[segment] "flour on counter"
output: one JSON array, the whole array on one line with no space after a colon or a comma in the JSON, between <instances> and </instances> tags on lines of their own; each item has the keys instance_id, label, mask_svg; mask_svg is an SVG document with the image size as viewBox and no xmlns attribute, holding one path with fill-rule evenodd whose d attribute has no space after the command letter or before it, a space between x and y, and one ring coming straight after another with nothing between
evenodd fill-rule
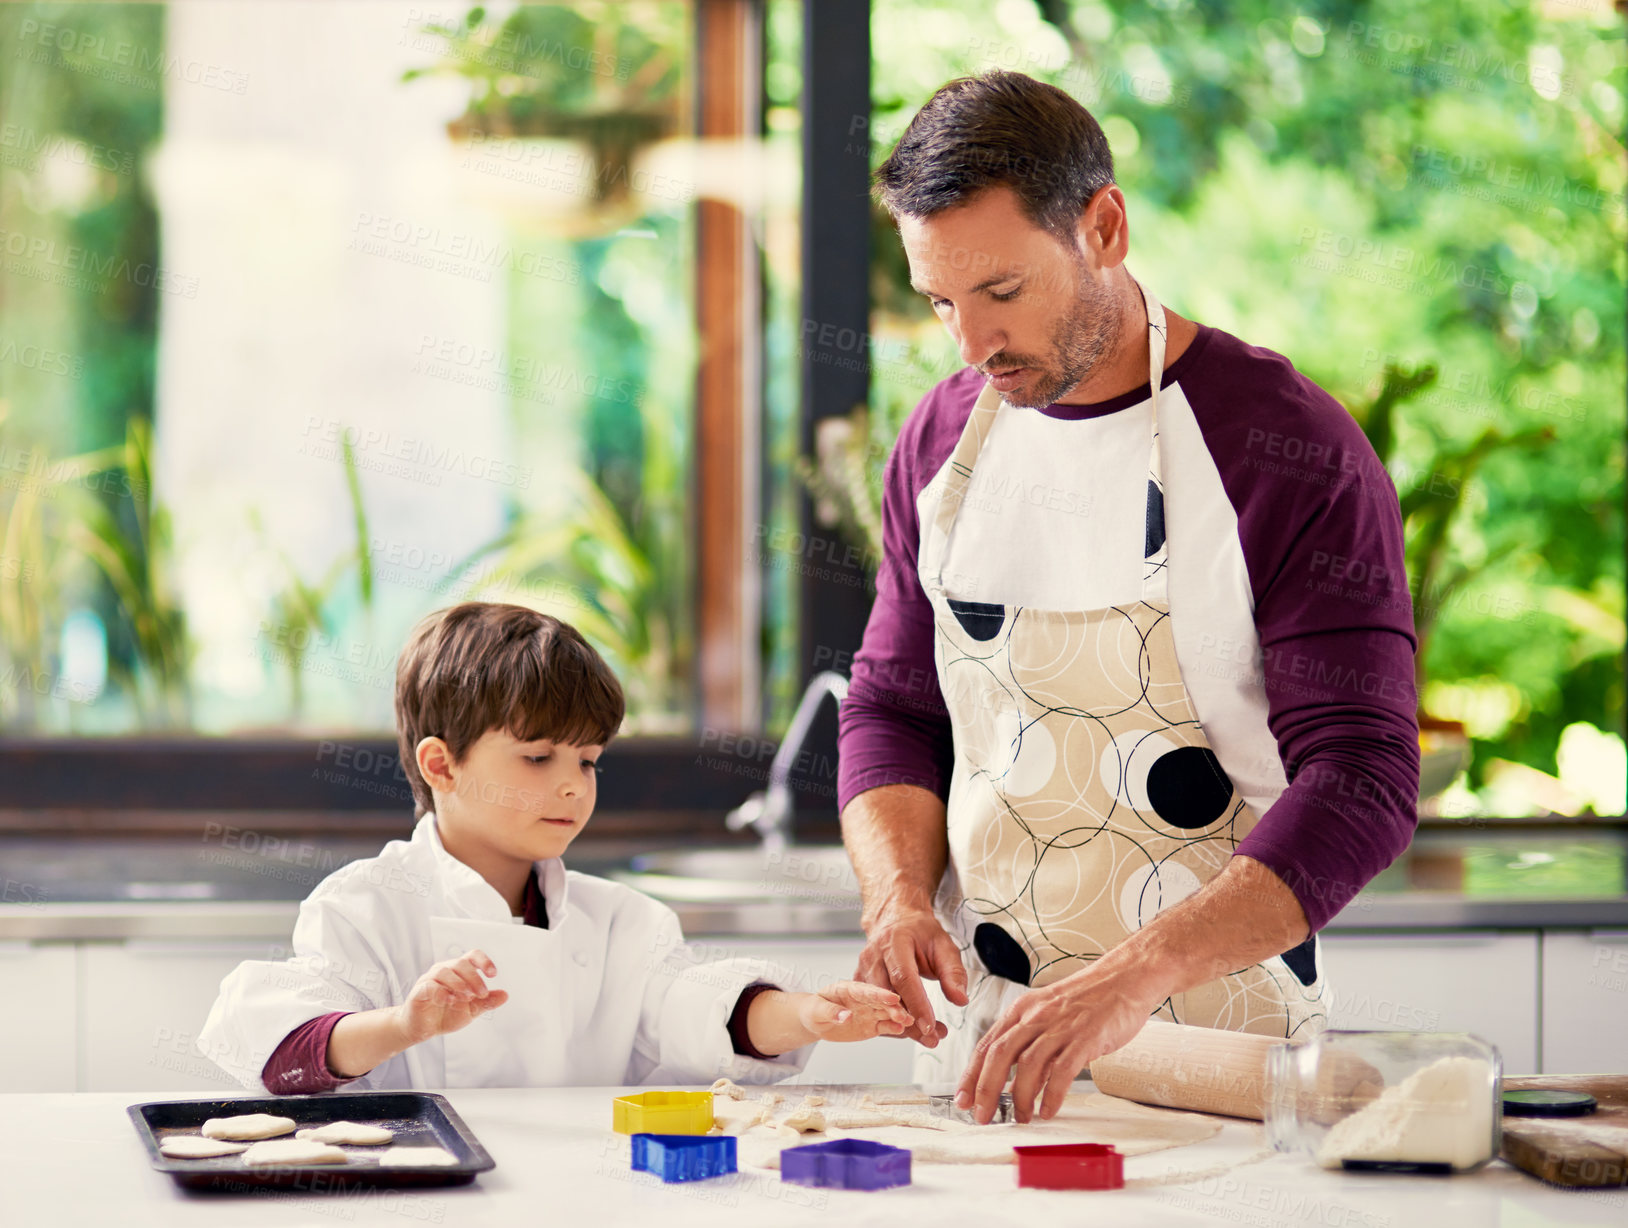
<instances>
[{"instance_id":1,"label":"flour on counter","mask_svg":"<svg viewBox=\"0 0 1628 1228\"><path fill-rule=\"evenodd\" d=\"M1472 1168L1492 1155L1492 1072L1487 1062L1470 1057L1448 1056L1424 1066L1351 1115L1334 1124L1317 1150L1317 1163L1326 1168L1339 1168L1345 1160L1415 1163L1446 1163L1458 1169Z\"/></svg>"}]
</instances>

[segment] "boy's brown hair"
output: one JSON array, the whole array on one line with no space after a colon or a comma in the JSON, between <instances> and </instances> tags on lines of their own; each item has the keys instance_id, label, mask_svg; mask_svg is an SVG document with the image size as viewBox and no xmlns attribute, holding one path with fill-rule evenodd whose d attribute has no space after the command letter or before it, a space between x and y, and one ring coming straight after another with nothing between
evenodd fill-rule
<instances>
[{"instance_id":1,"label":"boy's brown hair","mask_svg":"<svg viewBox=\"0 0 1628 1228\"><path fill-rule=\"evenodd\" d=\"M605 745L619 729L626 711L622 687L602 658L574 627L553 617L511 603L467 602L429 614L414 629L397 662L394 708L402 766L414 793L416 817L433 811L433 795L416 764L416 747L423 738L436 735L446 742L455 763L462 762L471 745L491 729L503 728L519 741L549 740L575 745Z\"/></svg>"}]
</instances>

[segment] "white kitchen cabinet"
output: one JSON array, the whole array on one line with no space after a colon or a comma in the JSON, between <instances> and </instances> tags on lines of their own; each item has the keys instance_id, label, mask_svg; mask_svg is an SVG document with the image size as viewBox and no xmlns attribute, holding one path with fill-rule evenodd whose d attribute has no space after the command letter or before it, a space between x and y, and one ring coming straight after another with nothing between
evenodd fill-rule
<instances>
[{"instance_id":1,"label":"white kitchen cabinet","mask_svg":"<svg viewBox=\"0 0 1628 1228\"><path fill-rule=\"evenodd\" d=\"M1332 991L1330 1026L1338 1028L1471 1032L1495 1044L1502 1054L1504 1070L1510 1075L1539 1072L1539 953L1541 936L1536 932L1438 932L1323 934L1322 946Z\"/></svg>"},{"instance_id":2,"label":"white kitchen cabinet","mask_svg":"<svg viewBox=\"0 0 1628 1228\"><path fill-rule=\"evenodd\" d=\"M8 1008L0 1013L0 1093L74 1091L77 1038L76 950L74 944L58 942L0 941L0 979L8 988Z\"/></svg>"},{"instance_id":3,"label":"white kitchen cabinet","mask_svg":"<svg viewBox=\"0 0 1628 1228\"><path fill-rule=\"evenodd\" d=\"M88 942L83 945L83 1060L78 1091L197 1091L242 1092L242 1088L193 1047L223 977L245 959L282 958L283 951L265 942L183 940L133 940L122 942Z\"/></svg>"},{"instance_id":4,"label":"white kitchen cabinet","mask_svg":"<svg viewBox=\"0 0 1628 1228\"><path fill-rule=\"evenodd\" d=\"M1542 1056L1544 1073L1628 1073L1628 930L1582 932L1547 932L1542 937Z\"/></svg>"},{"instance_id":5,"label":"white kitchen cabinet","mask_svg":"<svg viewBox=\"0 0 1628 1228\"><path fill-rule=\"evenodd\" d=\"M701 936L690 939L709 960L739 957L765 959L790 969L794 977L782 987L789 990L812 991L833 981L852 979L864 940L856 935L830 938L761 940ZM896 1038L877 1038L864 1042L818 1045L801 1079L808 1082L839 1083L910 1083L914 1042Z\"/></svg>"}]
</instances>

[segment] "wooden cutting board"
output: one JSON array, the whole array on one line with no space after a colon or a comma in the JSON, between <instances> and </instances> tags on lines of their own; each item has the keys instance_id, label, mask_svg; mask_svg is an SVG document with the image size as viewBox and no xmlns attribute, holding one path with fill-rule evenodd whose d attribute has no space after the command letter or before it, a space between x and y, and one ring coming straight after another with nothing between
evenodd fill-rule
<instances>
[{"instance_id":1,"label":"wooden cutting board","mask_svg":"<svg viewBox=\"0 0 1628 1228\"><path fill-rule=\"evenodd\" d=\"M1501 1154L1506 1161L1551 1184L1574 1187L1628 1186L1628 1075L1553 1076L1506 1077L1504 1090L1538 1089L1588 1092L1599 1101L1596 1113L1575 1118L1540 1118L1504 1116Z\"/></svg>"}]
</instances>

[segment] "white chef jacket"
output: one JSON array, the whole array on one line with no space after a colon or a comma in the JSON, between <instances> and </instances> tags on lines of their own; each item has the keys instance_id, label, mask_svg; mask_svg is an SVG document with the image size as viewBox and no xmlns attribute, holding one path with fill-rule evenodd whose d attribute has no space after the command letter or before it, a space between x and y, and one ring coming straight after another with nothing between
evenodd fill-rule
<instances>
[{"instance_id":1,"label":"white chef jacket","mask_svg":"<svg viewBox=\"0 0 1628 1228\"><path fill-rule=\"evenodd\" d=\"M735 1054L726 1024L743 989L755 983L791 984L795 974L759 960L737 958L709 961L685 942L672 909L624 885L566 869L558 857L535 863L550 928L519 925L500 894L441 844L433 815L424 816L409 841L392 841L375 857L348 864L325 879L302 904L287 961L245 961L224 979L196 1047L251 1091L266 1091L260 1074L271 1053L295 1027L329 1012L369 1010L399 1004L431 965L479 946L499 969L487 983L509 991L510 1000L462 1029L412 1046L347 1086L374 1089L504 1086L617 1086L649 1083L772 1082L801 1071L812 1051L812 1044L765 1061Z\"/></svg>"}]
</instances>

